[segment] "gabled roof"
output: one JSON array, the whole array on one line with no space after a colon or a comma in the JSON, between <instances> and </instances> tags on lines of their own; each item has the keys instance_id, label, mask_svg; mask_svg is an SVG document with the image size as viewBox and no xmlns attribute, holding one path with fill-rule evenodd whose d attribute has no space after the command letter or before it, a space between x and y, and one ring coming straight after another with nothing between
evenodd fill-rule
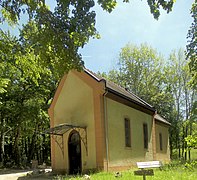
<instances>
[{"instance_id":1,"label":"gabled roof","mask_svg":"<svg viewBox=\"0 0 197 180\"><path fill-rule=\"evenodd\" d=\"M100 77L91 71L87 69L84 69L84 71L96 80L99 81L97 82L103 81L105 82L106 90L108 90L110 92L122 97L123 98L141 106L153 112L155 112L156 111L153 106L152 106L134 94L132 92L128 91L124 88L108 80L103 78L104 77Z\"/></svg>"}]
</instances>

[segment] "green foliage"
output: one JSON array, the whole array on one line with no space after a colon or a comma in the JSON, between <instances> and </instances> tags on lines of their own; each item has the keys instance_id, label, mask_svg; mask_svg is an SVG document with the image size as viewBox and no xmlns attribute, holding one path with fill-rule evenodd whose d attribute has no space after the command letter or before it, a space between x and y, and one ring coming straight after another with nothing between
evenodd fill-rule
<instances>
[{"instance_id":1,"label":"green foliage","mask_svg":"<svg viewBox=\"0 0 197 180\"><path fill-rule=\"evenodd\" d=\"M6 88L9 82L9 79L1 78L0 81L0 93L6 92Z\"/></svg>"},{"instance_id":2,"label":"green foliage","mask_svg":"<svg viewBox=\"0 0 197 180\"><path fill-rule=\"evenodd\" d=\"M100 4L103 9L109 12L113 12L111 11L116 7L117 3L117 1L115 0L98 0L98 4Z\"/></svg>"},{"instance_id":3,"label":"green foliage","mask_svg":"<svg viewBox=\"0 0 197 180\"><path fill-rule=\"evenodd\" d=\"M20 20L21 13L23 13L27 12L30 18L33 18L39 8L45 5L45 1L44 0L36 1L31 1L33 0L27 1L23 0L13 1L3 0L0 5L2 8L2 14L1 21L7 20L11 20L12 22L16 23L19 18ZM160 8L162 8L168 12L172 10L172 7L175 1L176 0L158 0L154 1L152 0L147 0L150 10L154 17L154 18L158 19L158 18L160 14ZM105 10L109 12L110 12L116 7L117 1L118 0L97 0L98 4ZM57 4L59 3L64 5L64 7L68 7L70 6L66 6L70 3L77 5L75 6L82 5L86 8L87 6L91 6L94 5L94 2L90 0L87 1L87 3L83 3L86 1L81 1L80 4L78 0L72 1L65 1L57 0ZM129 2L129 0L123 0L123 2Z\"/></svg>"},{"instance_id":4,"label":"green foliage","mask_svg":"<svg viewBox=\"0 0 197 180\"><path fill-rule=\"evenodd\" d=\"M170 139L173 149L174 147L177 151L178 149L177 156L177 157L182 158L184 157L185 161L188 158L187 153L189 153L189 151L184 151L186 150L188 145L185 141L185 137L189 136L188 135L193 133L192 128L192 122L193 122L191 118L192 110L195 104L195 95L196 91L195 88L190 86L189 83L192 77L189 68L184 52L181 48L179 51L172 51L172 52L169 57L168 62L166 65L165 69L166 85L173 98L173 106L175 110L175 113L171 115L171 119L174 121L171 121L173 126L170 130Z\"/></svg>"},{"instance_id":5,"label":"green foliage","mask_svg":"<svg viewBox=\"0 0 197 180\"><path fill-rule=\"evenodd\" d=\"M192 148L191 150L192 160L197 160L197 148Z\"/></svg>"},{"instance_id":6,"label":"green foliage","mask_svg":"<svg viewBox=\"0 0 197 180\"><path fill-rule=\"evenodd\" d=\"M37 79L41 78L40 77L40 73L45 70L43 67L39 67L38 64L38 58L34 53L32 49L21 45L20 41L15 37L9 34L11 33L7 32L4 32L0 29L0 49L1 67L3 67L1 73L1 78L8 78L9 80L8 76L14 76L16 70L19 69L18 73L22 74L24 78L30 77L29 78L36 83Z\"/></svg>"},{"instance_id":7,"label":"green foliage","mask_svg":"<svg viewBox=\"0 0 197 180\"><path fill-rule=\"evenodd\" d=\"M84 64L80 54L78 53L78 49L88 43L90 38L98 38L99 36L95 27L96 17L95 11L91 10L95 5L94 0L73 0L75 1L67 0L56 0L56 5L54 9L50 10L44 0L37 1L29 0L30 1L22 0L15 1L3 0L0 3L1 8L0 23L7 21L11 25L16 24L22 15L22 13L29 17L28 22L23 27L20 34L20 42L29 47L28 49L35 55L36 55L34 64L48 66L46 65L52 64L56 72L60 77L71 69L76 69L81 70ZM174 0L147 0L154 18L158 20L160 8L162 8L168 12L171 10ZM98 4L107 12L111 12L115 7L118 1L114 0L98 0ZM130 0L123 0L123 2L127 2Z\"/></svg>"},{"instance_id":8,"label":"green foliage","mask_svg":"<svg viewBox=\"0 0 197 180\"><path fill-rule=\"evenodd\" d=\"M189 161L187 162L183 161L179 161L175 160L170 162L169 164L165 164L162 168L163 171L173 171L177 169L178 167L178 169L182 169L183 171L190 172L195 171L197 168L197 162L195 159L193 160L189 162Z\"/></svg>"},{"instance_id":9,"label":"green foliage","mask_svg":"<svg viewBox=\"0 0 197 180\"><path fill-rule=\"evenodd\" d=\"M187 38L188 42L186 54L187 54L187 59L191 62L189 63L190 67L191 73L193 77L192 82L191 80L192 84L190 84L196 87L197 83L197 0L194 0L193 4L192 5L191 11L191 15L193 19L193 21L190 28L188 32Z\"/></svg>"},{"instance_id":10,"label":"green foliage","mask_svg":"<svg viewBox=\"0 0 197 180\"><path fill-rule=\"evenodd\" d=\"M185 111L187 110L182 111L180 106L184 106L185 109L185 97L187 97L188 102L193 101L193 99L194 89L191 89L188 85L189 82L191 78L191 75L189 71L188 65L185 60L185 55L183 50L181 49L178 50L180 51L172 51L172 52L169 56L168 62L165 67L165 75L166 79L165 82L168 88L170 93L172 93L173 97L173 102L178 114L176 119L179 120L183 119L184 115L186 118L186 112L187 114L190 113ZM188 108L191 109L193 102L188 104L192 105Z\"/></svg>"},{"instance_id":11,"label":"green foliage","mask_svg":"<svg viewBox=\"0 0 197 180\"><path fill-rule=\"evenodd\" d=\"M104 73L100 73L100 75L106 77L110 80L132 92L150 104L154 106L158 113L160 114L170 122L172 126L170 128L170 138L171 158L173 155L173 149L179 149L178 157L182 157L185 153L185 149L190 146L190 143L185 142L185 138L189 135L195 136L194 123L196 116L196 104L195 99L196 89L190 86L189 83L192 77L189 68L188 64L185 60L185 55L183 50L181 49L178 51L173 51L170 55L168 60L164 60L164 58L160 55L151 47L145 44L138 46L128 44L122 48L119 57L118 69L111 70L108 74ZM180 149L182 149L182 154L180 150ZM185 160L187 157L185 154Z\"/></svg>"},{"instance_id":12,"label":"green foliage","mask_svg":"<svg viewBox=\"0 0 197 180\"><path fill-rule=\"evenodd\" d=\"M122 48L119 57L118 70L111 70L108 74L108 78L121 86L126 88L147 102L155 106L155 107L159 112L167 112L172 106L172 99L171 94L166 90L168 89L164 86L164 82L165 76L161 73L164 71L163 64L163 57L156 52L153 48L145 44L139 45L141 46L136 46L131 44L127 44L126 46ZM165 107L166 109L168 106L168 110L160 110ZM164 106L164 102L165 104L167 106Z\"/></svg>"},{"instance_id":13,"label":"green foliage","mask_svg":"<svg viewBox=\"0 0 197 180\"><path fill-rule=\"evenodd\" d=\"M16 18L10 18L15 22L20 16L20 11L25 11L29 16L29 21L25 24L20 32L20 37L19 41L25 46L27 46L30 52L35 55L35 63L38 67L42 65L41 69L51 64L60 77L71 69L76 69L80 70L83 66L83 62L79 53L78 55L78 48L84 46L88 41L90 37L98 37L95 27L95 12L90 9L94 6L94 0L66 1L57 1L57 5L54 10L55 11L50 11L44 1L39 1L39 3L32 1L25 1L21 0L16 2L5 1L1 2L2 8L6 10L7 12L12 14ZM13 9L13 11L9 11L9 8Z\"/></svg>"},{"instance_id":14,"label":"green foliage","mask_svg":"<svg viewBox=\"0 0 197 180\"><path fill-rule=\"evenodd\" d=\"M190 135L185 138L185 142L186 141L189 148L196 147L197 147L197 134L193 134L195 135Z\"/></svg>"},{"instance_id":15,"label":"green foliage","mask_svg":"<svg viewBox=\"0 0 197 180\"><path fill-rule=\"evenodd\" d=\"M175 1L177 0L164 1L166 0L158 0L154 1L150 0L147 0L148 4L150 8L150 11L153 15L155 19L158 19L160 15L160 10L159 12L160 6L164 8L163 9L167 11L168 14L172 9L173 3L177 2Z\"/></svg>"},{"instance_id":16,"label":"green foliage","mask_svg":"<svg viewBox=\"0 0 197 180\"><path fill-rule=\"evenodd\" d=\"M1 124L0 133L0 154L1 152L0 160L4 162L4 166L7 161L14 161L13 164L20 165L28 165L22 161L25 159L29 162L37 154L46 153L41 157L37 157L38 160L42 162L47 160L50 152L50 142L49 137L45 135L41 135L42 132L49 127L49 118L47 114L48 107L57 85L58 77L56 74L51 74L54 68L52 64L48 66L38 65L40 60L39 55L36 54L34 49L29 45L20 41L17 37L12 36L8 33L1 32L0 41L0 56L1 60L0 83L3 83L4 78L7 80L6 87L4 84L4 91L0 95L0 126ZM1 141L3 136L6 141ZM2 146L6 148L4 152ZM7 147L12 147L9 151Z\"/></svg>"},{"instance_id":17,"label":"green foliage","mask_svg":"<svg viewBox=\"0 0 197 180\"><path fill-rule=\"evenodd\" d=\"M190 170L195 170L197 167L197 160L195 161L193 161L189 163L185 163L185 167Z\"/></svg>"}]
</instances>

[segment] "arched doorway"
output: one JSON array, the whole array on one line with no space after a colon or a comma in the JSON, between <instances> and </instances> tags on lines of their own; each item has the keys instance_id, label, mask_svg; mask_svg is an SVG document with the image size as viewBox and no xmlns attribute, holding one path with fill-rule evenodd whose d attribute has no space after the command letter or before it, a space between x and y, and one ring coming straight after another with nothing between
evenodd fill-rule
<instances>
[{"instance_id":1,"label":"arched doorway","mask_svg":"<svg viewBox=\"0 0 197 180\"><path fill-rule=\"evenodd\" d=\"M73 130L70 134L69 136L68 143L68 148L69 164L69 172L70 174L74 174L81 173L81 142L79 133L77 131Z\"/></svg>"}]
</instances>

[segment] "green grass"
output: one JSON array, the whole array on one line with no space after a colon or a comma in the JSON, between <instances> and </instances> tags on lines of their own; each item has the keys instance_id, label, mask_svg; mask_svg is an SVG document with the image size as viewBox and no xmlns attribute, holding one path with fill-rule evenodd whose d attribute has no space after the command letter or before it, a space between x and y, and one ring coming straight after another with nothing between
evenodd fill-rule
<instances>
[{"instance_id":1,"label":"green grass","mask_svg":"<svg viewBox=\"0 0 197 180\"><path fill-rule=\"evenodd\" d=\"M197 160L197 149L192 148L191 151L191 160ZM175 160L179 158L178 153L178 149L173 149L173 153L172 158L173 159ZM190 158L188 156L188 152L187 154L187 158ZM181 155L183 153L181 149ZM182 159L184 160L184 156Z\"/></svg>"},{"instance_id":2,"label":"green grass","mask_svg":"<svg viewBox=\"0 0 197 180\"><path fill-rule=\"evenodd\" d=\"M177 165L177 168L175 163L171 165L169 165L164 167L163 170L155 169L154 170L154 176L147 176L146 179L149 180L197 180L197 167L190 166L186 168L184 165ZM90 180L132 180L132 179L137 180L141 180L144 178L141 176L134 176L134 170L135 169L121 172L122 176L122 177L115 178L115 173L109 172L102 172L96 173L89 175L91 176ZM65 180L72 180L76 179L80 180L84 180L84 177L82 176L59 176L54 179Z\"/></svg>"},{"instance_id":3,"label":"green grass","mask_svg":"<svg viewBox=\"0 0 197 180\"><path fill-rule=\"evenodd\" d=\"M147 176L146 180L171 180L175 179L180 180L184 179L191 180L196 180L197 178L197 173L195 172L191 172L193 173L179 170L181 171L166 171L154 170L154 176ZM134 176L134 175L133 171L125 171L127 172L122 172L122 177L118 178L117 179L114 175L114 173L101 173L95 174L91 176L91 179L100 180L115 180L119 179L128 180L134 179L139 180L137 179L141 180L144 178L141 176Z\"/></svg>"},{"instance_id":4,"label":"green grass","mask_svg":"<svg viewBox=\"0 0 197 180\"><path fill-rule=\"evenodd\" d=\"M197 149L191 149L191 159L196 160L197 160Z\"/></svg>"}]
</instances>

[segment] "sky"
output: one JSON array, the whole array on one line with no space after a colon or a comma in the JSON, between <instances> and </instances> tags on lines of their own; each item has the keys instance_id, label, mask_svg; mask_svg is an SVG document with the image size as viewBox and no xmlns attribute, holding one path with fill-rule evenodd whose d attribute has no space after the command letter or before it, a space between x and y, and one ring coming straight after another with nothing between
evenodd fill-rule
<instances>
[{"instance_id":1,"label":"sky","mask_svg":"<svg viewBox=\"0 0 197 180\"><path fill-rule=\"evenodd\" d=\"M140 45L141 43L145 43L149 45L160 53L167 59L172 50L177 50L181 48L185 49L187 42L187 33L191 24L193 20L190 13L191 6L194 0L177 0L173 7L173 9L168 15L165 11L161 10L161 14L159 20L155 20L150 12L149 7L146 0L130 0L130 3L123 3L122 0L117 0L118 4L116 8L110 13L106 12L97 4L93 9L96 13L96 28L99 33L101 37L100 39L91 39L86 46L78 51L81 53L83 61L85 62L85 67L95 72L107 72L112 69L117 67L118 57L121 50L126 44L131 43L135 45ZM56 1L52 0L46 0L46 2L51 8L55 6ZM3 25L4 30L5 29L10 27ZM16 29L13 29L14 33L17 34ZM26 21L24 17L22 22Z\"/></svg>"},{"instance_id":2,"label":"sky","mask_svg":"<svg viewBox=\"0 0 197 180\"><path fill-rule=\"evenodd\" d=\"M108 13L103 11L101 7L97 5L94 9L96 12L96 28L101 36L101 39L91 39L88 44L84 46L84 48L79 51L82 55L83 60L85 63L85 67L95 72L107 72L112 69L116 68L118 60L118 56L121 50L127 43L131 43L136 45L140 45L142 43L146 43L155 49L156 49L158 53L161 53L166 59L173 50L177 50L180 48L185 48L187 42L187 38L186 40L188 30L192 22L192 18L190 14L190 11L193 0L179 0L175 3L172 11L168 15L165 11L161 11L161 16L160 14L159 20L155 20L149 10L149 6L147 4L147 0L130 0L130 3L123 3L119 0L117 6L112 13Z\"/></svg>"}]
</instances>

